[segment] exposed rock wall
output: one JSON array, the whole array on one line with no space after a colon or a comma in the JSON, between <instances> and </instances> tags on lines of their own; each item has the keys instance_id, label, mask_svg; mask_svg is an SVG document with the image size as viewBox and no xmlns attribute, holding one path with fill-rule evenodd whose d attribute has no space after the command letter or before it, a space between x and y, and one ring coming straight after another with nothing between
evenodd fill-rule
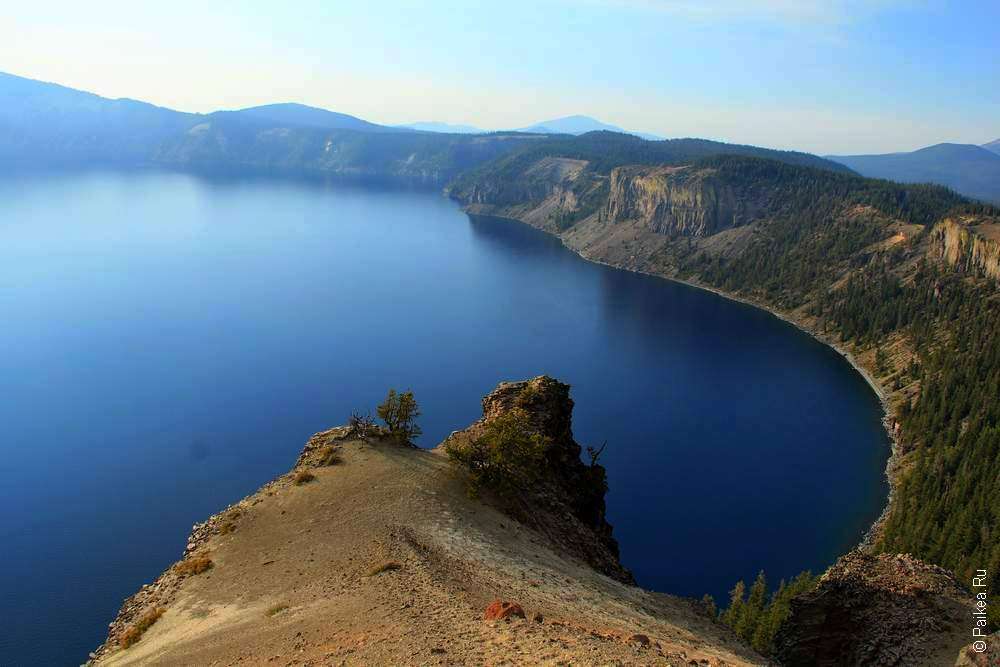
<instances>
[{"instance_id":1,"label":"exposed rock wall","mask_svg":"<svg viewBox=\"0 0 1000 667\"><path fill-rule=\"evenodd\" d=\"M490 421L516 408L524 410L537 432L551 439L552 445L548 448L545 473L537 484L523 490L508 509L520 520L538 530L566 552L583 560L599 571L620 581L634 583L633 575L619 563L619 548L605 515L606 474L603 466L584 464L581 460L581 448L573 438L571 423L573 402L569 395L570 386L547 376L540 376L527 381L502 383L482 400L483 418L468 428L453 434L449 438L477 438Z\"/></svg>"},{"instance_id":2,"label":"exposed rock wall","mask_svg":"<svg viewBox=\"0 0 1000 667\"><path fill-rule=\"evenodd\" d=\"M781 627L775 639L775 658L783 667L877 665L888 666L952 664L959 650L968 639L971 599L969 593L959 586L951 573L939 567L926 564L908 555L873 555L855 551L843 557L823 575L816 589L792 600L790 615Z\"/></svg>"},{"instance_id":3,"label":"exposed rock wall","mask_svg":"<svg viewBox=\"0 0 1000 667\"><path fill-rule=\"evenodd\" d=\"M723 182L712 169L692 170L686 167L622 167L612 171L610 178L610 194L603 213L608 221L639 220L651 231L662 234L702 237L749 223L758 215L760 207L744 192L740 192L731 184Z\"/></svg>"},{"instance_id":4,"label":"exposed rock wall","mask_svg":"<svg viewBox=\"0 0 1000 667\"><path fill-rule=\"evenodd\" d=\"M948 218L934 225L930 235L929 255L933 258L944 262L948 265L972 275L1000 280L1000 221L975 218L960 219Z\"/></svg>"},{"instance_id":5,"label":"exposed rock wall","mask_svg":"<svg viewBox=\"0 0 1000 667\"><path fill-rule=\"evenodd\" d=\"M588 163L583 160L553 157L547 157L536 162L514 178L510 178L506 173L473 179L467 186L459 185L450 193L468 205L474 205L496 207L529 205L540 205L551 197L565 198L568 194L572 199L574 183ZM570 200L568 208L575 208L575 201Z\"/></svg>"}]
</instances>

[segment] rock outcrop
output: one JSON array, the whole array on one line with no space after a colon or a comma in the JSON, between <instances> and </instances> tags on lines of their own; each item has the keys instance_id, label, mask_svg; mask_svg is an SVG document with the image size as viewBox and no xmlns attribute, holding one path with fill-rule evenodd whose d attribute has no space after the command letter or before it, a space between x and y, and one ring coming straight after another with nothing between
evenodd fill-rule
<instances>
[{"instance_id":1,"label":"rock outcrop","mask_svg":"<svg viewBox=\"0 0 1000 667\"><path fill-rule=\"evenodd\" d=\"M610 178L610 192L604 211L605 218L609 221L639 220L651 231L661 234L703 237L751 222L759 212L759 208L746 193L740 192L730 183L723 182L712 169L692 169L688 167L623 167L612 170Z\"/></svg>"},{"instance_id":2,"label":"rock outcrop","mask_svg":"<svg viewBox=\"0 0 1000 667\"><path fill-rule=\"evenodd\" d=\"M470 498L465 481L441 448L426 450L410 447L364 424L318 432L308 443L293 470L194 528L181 562L211 558L211 569L173 567L126 601L91 663L104 665L201 664L642 664L729 667L764 664L764 659L738 642L731 632L705 615L700 603L627 585L603 513L603 482L592 487L594 467L582 464L571 430L572 403L566 385L545 377L526 382L502 384L483 401L484 417L472 431L517 405L550 440L552 457L543 472L554 477L522 495L537 520L526 525L486 498ZM299 486L295 481L300 472L310 472L314 481Z\"/></svg>"},{"instance_id":3,"label":"rock outcrop","mask_svg":"<svg viewBox=\"0 0 1000 667\"><path fill-rule=\"evenodd\" d=\"M484 620L501 620L515 618L525 618L525 613L521 605L514 602L495 600L487 608L484 613Z\"/></svg>"},{"instance_id":4,"label":"rock outcrop","mask_svg":"<svg viewBox=\"0 0 1000 667\"><path fill-rule=\"evenodd\" d=\"M467 189L457 186L461 193L461 198L466 205L474 205L498 207L514 204L539 204L554 196L561 198L571 197L574 183L588 163L583 160L555 157L546 157L528 167L515 179L506 178L504 173L471 179Z\"/></svg>"},{"instance_id":5,"label":"rock outcrop","mask_svg":"<svg viewBox=\"0 0 1000 667\"><path fill-rule=\"evenodd\" d=\"M967 216L960 218L948 218L936 224L930 234L930 244L927 253L934 259L942 261L949 266L977 277L987 277L1000 281L1000 220L984 217Z\"/></svg>"},{"instance_id":6,"label":"rock outcrop","mask_svg":"<svg viewBox=\"0 0 1000 667\"><path fill-rule=\"evenodd\" d=\"M489 422L517 408L526 413L535 431L552 440L546 456L546 469L536 484L521 490L517 497L506 502L507 510L520 521L540 532L569 554L583 560L599 571L625 583L633 583L633 576L619 563L619 549L605 514L606 474L604 468L595 462L588 466L581 461L582 448L573 439L571 424L573 402L569 395L569 386L547 376L540 376L527 381L502 383L482 400L483 418L468 428L450 435L449 439L478 437Z\"/></svg>"},{"instance_id":7,"label":"rock outcrop","mask_svg":"<svg viewBox=\"0 0 1000 667\"><path fill-rule=\"evenodd\" d=\"M816 589L792 600L790 615L782 625L775 639L775 659L785 667L806 667L871 665L894 666L952 664L960 648L968 641L971 595L956 582L952 574L942 568L924 563L908 555L872 554L855 551L844 556L822 576Z\"/></svg>"}]
</instances>

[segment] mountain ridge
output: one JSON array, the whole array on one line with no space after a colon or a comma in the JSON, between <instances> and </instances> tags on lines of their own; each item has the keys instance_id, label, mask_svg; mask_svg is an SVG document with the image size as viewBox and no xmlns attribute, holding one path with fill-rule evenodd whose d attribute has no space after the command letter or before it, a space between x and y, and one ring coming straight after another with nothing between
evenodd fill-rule
<instances>
[{"instance_id":1,"label":"mountain ridge","mask_svg":"<svg viewBox=\"0 0 1000 667\"><path fill-rule=\"evenodd\" d=\"M405 132L409 129L381 125L367 121L352 115L332 111L322 108L289 102L263 105L240 109L233 112L272 123L326 130L341 129L375 132Z\"/></svg>"},{"instance_id":2,"label":"mountain ridge","mask_svg":"<svg viewBox=\"0 0 1000 667\"><path fill-rule=\"evenodd\" d=\"M635 158L640 162L729 152L753 154L840 171L848 168L809 154L691 139L647 141L633 135L598 130L578 136L540 134L512 131L478 135L425 132L376 125L349 115L292 103L202 114L190 114L139 103L113 101L95 95L9 75L0 80L0 162L49 164L53 163L154 165L198 169L330 174L350 177L389 178L441 187L463 174L504 155L538 147L564 146L566 151L615 151L618 162ZM60 125L60 120L82 105L86 110L80 123ZM40 114L34 99L53 99Z\"/></svg>"},{"instance_id":3,"label":"mountain ridge","mask_svg":"<svg viewBox=\"0 0 1000 667\"><path fill-rule=\"evenodd\" d=\"M1000 202L1000 154L984 147L968 144L940 143L913 151L876 155L826 156L830 159L846 165L865 176L912 183L929 182L947 186L967 196L996 203Z\"/></svg>"}]
</instances>

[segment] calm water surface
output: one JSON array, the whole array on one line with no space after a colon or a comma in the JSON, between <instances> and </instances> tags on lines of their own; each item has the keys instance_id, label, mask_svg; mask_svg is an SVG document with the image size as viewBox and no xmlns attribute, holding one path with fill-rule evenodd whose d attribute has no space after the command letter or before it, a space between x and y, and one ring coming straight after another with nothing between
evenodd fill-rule
<instances>
[{"instance_id":1,"label":"calm water surface","mask_svg":"<svg viewBox=\"0 0 1000 667\"><path fill-rule=\"evenodd\" d=\"M78 664L99 644L121 601L179 557L191 526L290 467L310 434L345 421L352 410L372 408L390 386L413 388L424 412L422 445L429 446L478 417L480 397L500 381L547 373L572 384L578 441L608 444L609 512L624 558L642 585L666 592L722 598L735 581L764 569L775 580L808 568L819 571L855 542L881 509L886 491L882 473L888 450L878 403L863 381L838 354L765 313L688 287L586 263L546 235L515 222L470 218L438 194L346 185L262 180L218 180L166 173L80 173L0 177L0 425L0 534L5 550L0 576L0 664Z\"/></svg>"}]
</instances>

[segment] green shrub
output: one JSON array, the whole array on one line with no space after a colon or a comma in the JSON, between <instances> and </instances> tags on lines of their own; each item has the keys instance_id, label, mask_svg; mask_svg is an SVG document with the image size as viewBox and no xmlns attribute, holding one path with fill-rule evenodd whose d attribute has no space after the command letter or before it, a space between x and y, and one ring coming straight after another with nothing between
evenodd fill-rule
<instances>
[{"instance_id":1,"label":"green shrub","mask_svg":"<svg viewBox=\"0 0 1000 667\"><path fill-rule=\"evenodd\" d=\"M768 599L766 578L762 570L747 594L744 581L739 581L731 592L730 604L719 616L720 621L732 629L745 642L764 655L771 655L774 638L781 624L789 616L791 599L815 588L818 578L805 570L789 583L782 580L777 590Z\"/></svg>"},{"instance_id":2,"label":"green shrub","mask_svg":"<svg viewBox=\"0 0 1000 667\"><path fill-rule=\"evenodd\" d=\"M452 439L445 446L446 452L451 460L467 469L470 474L470 495L477 495L483 486L505 495L511 494L536 480L545 462L545 454L551 444L551 440L535 431L526 412L520 408L516 408L495 418L487 423L481 436L473 440Z\"/></svg>"},{"instance_id":3,"label":"green shrub","mask_svg":"<svg viewBox=\"0 0 1000 667\"><path fill-rule=\"evenodd\" d=\"M390 389L385 401L377 407L377 415L386 425L391 435L404 442L410 442L421 434L422 430L415 422L416 418L421 414L412 391L399 393L394 389Z\"/></svg>"}]
</instances>

